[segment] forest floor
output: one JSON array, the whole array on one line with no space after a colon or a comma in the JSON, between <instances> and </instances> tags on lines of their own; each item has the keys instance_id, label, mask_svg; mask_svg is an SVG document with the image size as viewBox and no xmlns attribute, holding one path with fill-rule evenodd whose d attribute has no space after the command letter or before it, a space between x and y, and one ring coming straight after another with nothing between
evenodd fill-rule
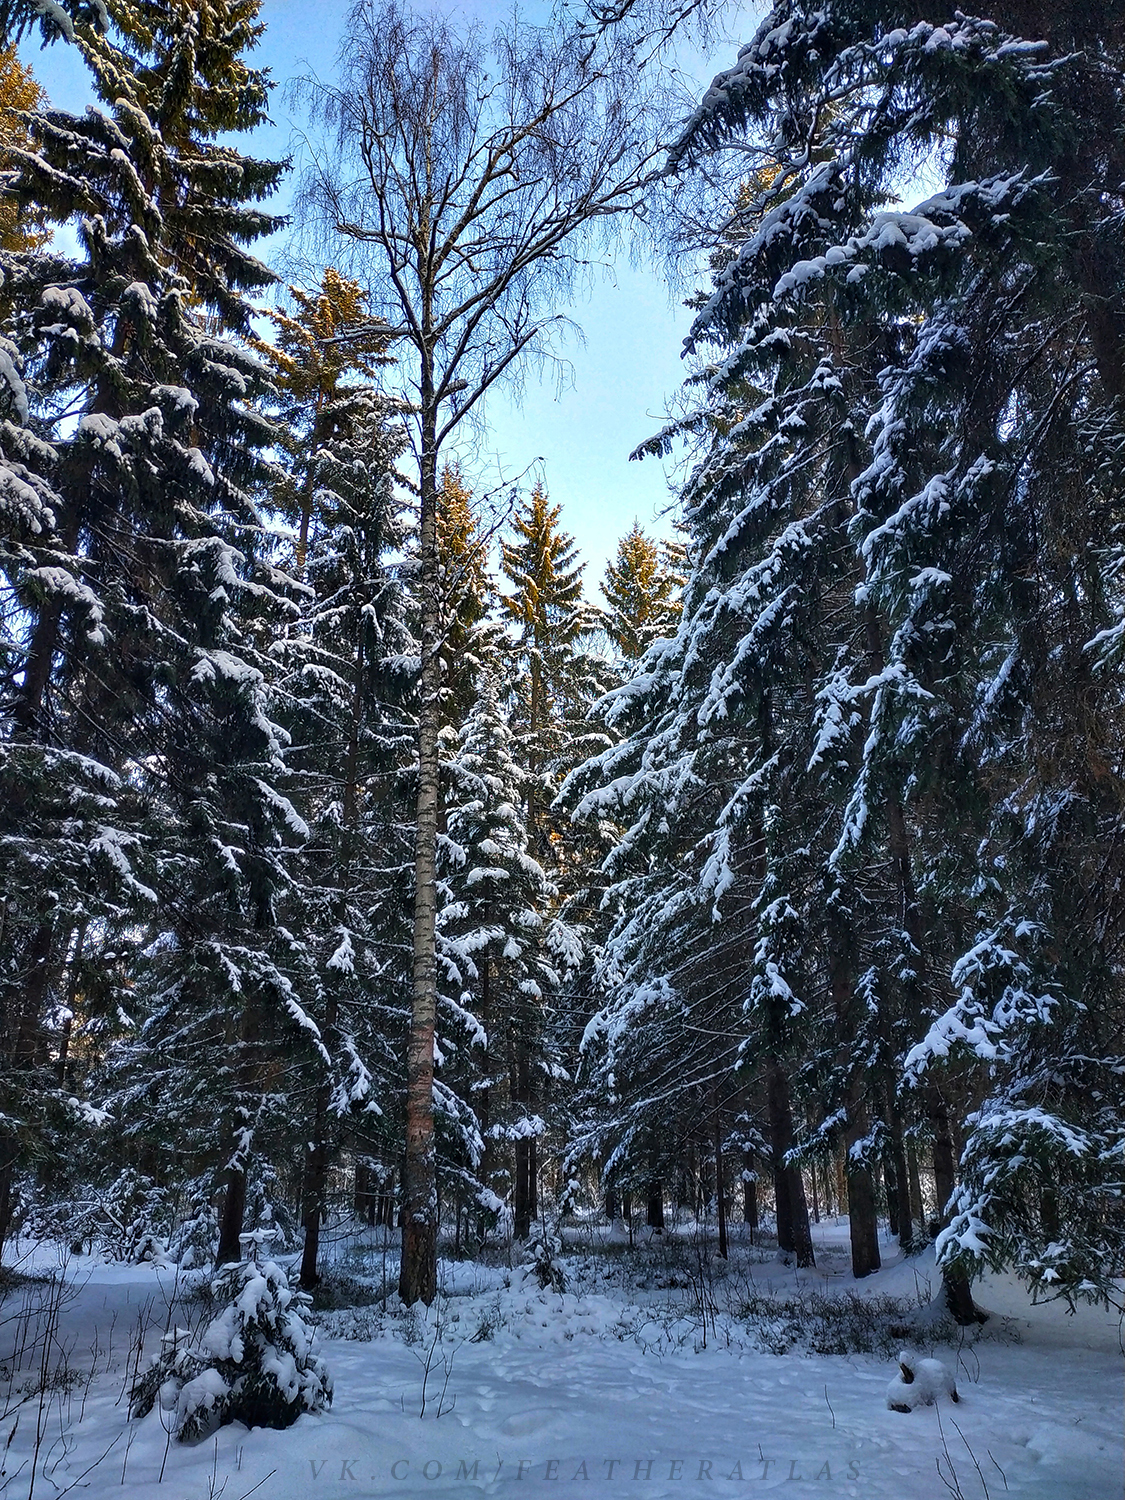
<instances>
[{"instance_id":1,"label":"forest floor","mask_svg":"<svg viewBox=\"0 0 1125 1500\"><path fill-rule=\"evenodd\" d=\"M718 1260L713 1240L690 1226L625 1244L602 1228L567 1233L564 1292L543 1291L530 1271L503 1264L443 1260L440 1295L432 1310L405 1310L384 1290L396 1267L378 1231L340 1235L317 1313L319 1346L336 1384L333 1407L282 1432L231 1425L193 1448L168 1441L158 1408L140 1421L127 1419L127 1389L169 1325L208 1316L175 1270L70 1257L60 1299L54 1246L30 1247L0 1309L0 1400L7 1391L0 1493L7 1500L73 1495L180 1500L321 1500L488 1496L548 1500L552 1496L722 1497L779 1491L784 1496L856 1496L868 1500L1112 1500L1123 1493L1122 1336L1120 1315L1091 1308L1032 1307L1014 1281L990 1277L974 1289L990 1321L966 1336L942 1317L931 1252L905 1259L889 1241L882 1271L856 1284L848 1272L846 1219L817 1225L817 1269L803 1272L734 1234L729 1261ZM885 1393L900 1347L940 1359L955 1373L961 1400L904 1414L887 1410Z\"/></svg>"}]
</instances>

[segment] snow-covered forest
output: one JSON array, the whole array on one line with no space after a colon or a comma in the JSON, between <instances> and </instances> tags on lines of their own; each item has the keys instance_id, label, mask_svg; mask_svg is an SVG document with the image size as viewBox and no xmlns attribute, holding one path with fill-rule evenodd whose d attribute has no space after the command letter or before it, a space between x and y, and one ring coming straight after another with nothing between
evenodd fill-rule
<instances>
[{"instance_id":1,"label":"snow-covered forest","mask_svg":"<svg viewBox=\"0 0 1125 1500\"><path fill-rule=\"evenodd\" d=\"M709 1L602 0L472 20L399 0L355 0L334 80L291 84L308 126L297 161L264 161L246 148L278 82L256 64L261 0L0 0L0 1492L199 1495L502 1494L543 1483L740 1493L747 1482L871 1496L1102 1498L1118 1492L1125 1174L1125 16L1115 0L996 0L983 16L886 0L785 0L746 16L741 50L717 39L732 13ZM680 280L686 383L636 459L675 458L679 481L660 528L624 529L600 581L585 566L544 467L498 486L477 463L494 394L556 359L560 325L590 261L631 250ZM96 104L69 110L35 81L35 43L81 57ZM723 71L685 102L673 61L689 38Z\"/></svg>"}]
</instances>

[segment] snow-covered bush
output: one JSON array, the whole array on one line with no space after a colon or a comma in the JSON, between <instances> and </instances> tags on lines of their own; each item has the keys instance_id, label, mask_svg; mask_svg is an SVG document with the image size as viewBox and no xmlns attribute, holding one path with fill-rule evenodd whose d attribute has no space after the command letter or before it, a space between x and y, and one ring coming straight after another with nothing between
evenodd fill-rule
<instances>
[{"instance_id":1,"label":"snow-covered bush","mask_svg":"<svg viewBox=\"0 0 1125 1500\"><path fill-rule=\"evenodd\" d=\"M266 1233L274 1252L286 1253L299 1249L304 1235L294 1216L284 1204L284 1194L272 1165L263 1162L251 1182L246 1209L245 1222L260 1234Z\"/></svg>"},{"instance_id":2,"label":"snow-covered bush","mask_svg":"<svg viewBox=\"0 0 1125 1500\"><path fill-rule=\"evenodd\" d=\"M205 1176L189 1187L181 1217L172 1230L169 1242L169 1258L186 1271L208 1266L213 1262L219 1235L218 1218L212 1198L210 1178Z\"/></svg>"},{"instance_id":3,"label":"snow-covered bush","mask_svg":"<svg viewBox=\"0 0 1125 1500\"><path fill-rule=\"evenodd\" d=\"M566 1286L566 1276L561 1260L563 1245L557 1229L542 1225L534 1230L527 1246L528 1254L527 1267L542 1289L563 1292Z\"/></svg>"},{"instance_id":4,"label":"snow-covered bush","mask_svg":"<svg viewBox=\"0 0 1125 1500\"><path fill-rule=\"evenodd\" d=\"M251 1258L223 1269L212 1283L212 1293L219 1310L197 1339L179 1328L165 1336L160 1354L132 1389L131 1415L142 1418L156 1405L171 1415L171 1429L180 1441L198 1441L231 1421L277 1428L289 1427L303 1411L316 1412L332 1401L332 1383L324 1361L312 1353L313 1330L300 1315L311 1299L289 1287L285 1271L274 1261L257 1259L259 1236L252 1236Z\"/></svg>"},{"instance_id":5,"label":"snow-covered bush","mask_svg":"<svg viewBox=\"0 0 1125 1500\"><path fill-rule=\"evenodd\" d=\"M164 1259L171 1216L169 1192L135 1170L127 1167L106 1188L83 1184L72 1187L65 1197L36 1206L28 1215L28 1227L36 1237L64 1241L77 1251L87 1242L111 1260L135 1264L148 1260Z\"/></svg>"},{"instance_id":6,"label":"snow-covered bush","mask_svg":"<svg viewBox=\"0 0 1125 1500\"><path fill-rule=\"evenodd\" d=\"M956 1403L960 1400L952 1373L939 1360L919 1358L908 1351L902 1351L899 1356L899 1371L889 1384L886 1398L888 1409L908 1413L922 1406L934 1405L940 1398L947 1398Z\"/></svg>"}]
</instances>

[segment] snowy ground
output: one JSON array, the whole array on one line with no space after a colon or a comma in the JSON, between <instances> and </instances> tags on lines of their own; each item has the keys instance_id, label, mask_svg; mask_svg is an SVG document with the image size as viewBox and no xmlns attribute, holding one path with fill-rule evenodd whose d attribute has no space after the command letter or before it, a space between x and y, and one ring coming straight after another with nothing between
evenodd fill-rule
<instances>
[{"instance_id":1,"label":"snowy ground","mask_svg":"<svg viewBox=\"0 0 1125 1500\"><path fill-rule=\"evenodd\" d=\"M232 1426L194 1449L168 1442L157 1410L141 1421L127 1420L125 1395L136 1360L136 1330L147 1321L146 1354L157 1344L175 1288L172 1272L75 1259L68 1268L73 1295L61 1310L53 1363L65 1349L71 1373L20 1402L36 1384L27 1346L21 1372L10 1355L26 1329L18 1314L41 1289L16 1288L1 1308L6 1404L3 1496L25 1500L38 1430L33 1496L167 1496L169 1500L284 1500L481 1495L546 1500L551 1496L721 1497L778 1491L785 1496L857 1496L867 1500L999 1500L1112 1500L1123 1493L1122 1353L1119 1317L1090 1309L1031 1308L1015 1283L994 1279L977 1288L978 1301L995 1314L979 1338L960 1346L932 1342L923 1311L909 1344L955 1368L962 1401L904 1415L887 1410L884 1393L896 1366L888 1353L810 1355L795 1346L793 1301L858 1290L846 1272L846 1221L819 1225L818 1271L804 1274L738 1244L729 1269L701 1256L701 1247L682 1239L628 1253L621 1247L570 1246L571 1291L545 1293L523 1273L462 1263L443 1265L443 1296L426 1317L375 1304L322 1314L321 1344L336 1385L334 1407L283 1432ZM886 1267L859 1287L865 1299L897 1298L924 1303L931 1270L924 1256L904 1263L889 1246ZM345 1268L377 1277L382 1259L360 1250ZM791 1304L775 1321L761 1314L771 1292ZM24 1268L49 1269L54 1254L41 1246ZM187 1304L175 1321L200 1316ZM738 1314L753 1300L757 1320Z\"/></svg>"}]
</instances>

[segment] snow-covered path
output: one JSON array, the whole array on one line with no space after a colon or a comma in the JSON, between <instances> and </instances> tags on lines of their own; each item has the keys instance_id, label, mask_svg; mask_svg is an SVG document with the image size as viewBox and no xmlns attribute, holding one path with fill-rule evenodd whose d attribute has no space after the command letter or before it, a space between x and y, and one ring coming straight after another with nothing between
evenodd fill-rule
<instances>
[{"instance_id":1,"label":"snow-covered path","mask_svg":"<svg viewBox=\"0 0 1125 1500\"><path fill-rule=\"evenodd\" d=\"M332 1410L281 1432L230 1426L197 1448L167 1447L158 1412L130 1424L120 1400L128 1324L139 1302L157 1290L152 1269L86 1266L90 1276L67 1316L77 1332L75 1366L93 1325L103 1334L116 1308L119 1369L94 1378L80 1422L55 1418L55 1467L35 1495L59 1494L112 1444L105 1457L80 1480L78 1492L96 1499L167 1495L172 1500L240 1500L253 1494L267 1500L453 1497L645 1496L651 1499L758 1494L857 1496L867 1500L944 1500L959 1491L965 1500L1114 1500L1123 1493L1122 1364L1117 1319L1088 1309L1071 1318L1057 1308L1029 1309L1016 1285L994 1280L978 1290L979 1301L1009 1319L1007 1339L984 1338L962 1353L939 1347L937 1355L956 1369L962 1402L903 1415L886 1409L884 1397L894 1363L882 1357L771 1355L710 1340L707 1348L659 1353L621 1332L621 1301L601 1293L540 1294L534 1284L450 1298L445 1305L447 1370L436 1352L427 1384L427 1414L418 1416L430 1324L419 1324L422 1343L404 1343L401 1323L371 1341L324 1340L337 1394ZM864 1286L872 1294L898 1291L910 1264L890 1267ZM6 1466L11 1474L30 1437L34 1417L23 1417ZM490 1309L503 1315L491 1338L467 1341ZM17 1478L5 1494L22 1498L24 1479Z\"/></svg>"}]
</instances>

